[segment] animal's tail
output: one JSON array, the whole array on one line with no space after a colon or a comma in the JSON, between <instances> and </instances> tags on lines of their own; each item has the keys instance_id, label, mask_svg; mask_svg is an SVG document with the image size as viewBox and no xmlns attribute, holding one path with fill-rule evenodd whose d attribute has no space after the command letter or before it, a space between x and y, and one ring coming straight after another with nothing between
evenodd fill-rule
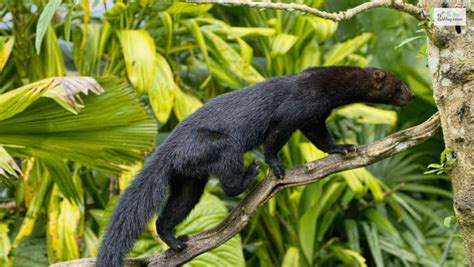
<instances>
[{"instance_id":1,"label":"animal's tail","mask_svg":"<svg viewBox=\"0 0 474 267\"><path fill-rule=\"evenodd\" d=\"M159 160L159 155L155 152L136 177L122 194L110 220L106 231L103 237L96 263L97 267L115 267L122 266L123 259L131 249L135 241L146 227L152 216L160 211L163 205L168 193L170 181L169 167L163 160Z\"/></svg>"}]
</instances>

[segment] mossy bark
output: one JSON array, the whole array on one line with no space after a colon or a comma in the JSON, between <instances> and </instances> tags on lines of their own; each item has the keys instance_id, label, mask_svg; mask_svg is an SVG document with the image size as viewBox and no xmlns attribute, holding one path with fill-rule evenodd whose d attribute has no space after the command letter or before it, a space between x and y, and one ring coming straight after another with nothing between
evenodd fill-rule
<instances>
[{"instance_id":1,"label":"mossy bark","mask_svg":"<svg viewBox=\"0 0 474 267\"><path fill-rule=\"evenodd\" d=\"M467 26L455 27L435 27L427 29L429 38L428 43L428 61L433 80L433 88L435 100L439 110L445 144L449 149L448 158L456 158L455 164L449 172L452 181L454 197L454 210L460 225L463 242L469 258L469 266L474 266L474 93L474 51L473 47L474 41L474 25L473 12L470 12L470 1L438 1L425 1L424 6L426 13L432 7L465 7L468 12L467 17Z\"/></svg>"}]
</instances>

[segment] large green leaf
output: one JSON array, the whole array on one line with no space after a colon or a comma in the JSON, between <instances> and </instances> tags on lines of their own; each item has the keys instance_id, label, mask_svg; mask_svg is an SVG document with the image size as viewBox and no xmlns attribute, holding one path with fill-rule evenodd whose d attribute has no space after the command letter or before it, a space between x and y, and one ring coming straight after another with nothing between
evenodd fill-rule
<instances>
[{"instance_id":1,"label":"large green leaf","mask_svg":"<svg viewBox=\"0 0 474 267\"><path fill-rule=\"evenodd\" d=\"M335 46L327 53L325 62L324 63L325 66L336 65L342 62L348 55L352 54L360 49L365 45L372 39L373 35L372 33L364 33L357 36L342 43L340 43Z\"/></svg>"},{"instance_id":2,"label":"large green leaf","mask_svg":"<svg viewBox=\"0 0 474 267\"><path fill-rule=\"evenodd\" d=\"M119 37L123 52L128 76L132 84L139 94L147 92L149 88L151 88L153 81L152 77L156 76L156 49L154 41L150 35L146 31L140 30L126 30L119 33Z\"/></svg>"},{"instance_id":3,"label":"large green leaf","mask_svg":"<svg viewBox=\"0 0 474 267\"><path fill-rule=\"evenodd\" d=\"M177 236L197 233L210 228L216 225L224 219L228 213L226 208L222 202L218 198L213 195L208 193L204 193L199 203L182 223L177 226L176 231ZM200 255L184 265L185 266L193 267L220 266L245 266L245 261L243 255L241 240L239 234L222 245L206 253Z\"/></svg>"},{"instance_id":4,"label":"large green leaf","mask_svg":"<svg viewBox=\"0 0 474 267\"><path fill-rule=\"evenodd\" d=\"M38 100L41 96L50 98L54 100L64 108L73 113L76 114L83 106L79 93L81 92L87 94L91 91L97 94L103 93L103 89L93 78L87 77L54 77L52 78L47 78L34 83L29 84L19 88L0 95L0 105L3 109L0 109L0 121L7 119L23 111L34 102Z\"/></svg>"},{"instance_id":5,"label":"large green leaf","mask_svg":"<svg viewBox=\"0 0 474 267\"><path fill-rule=\"evenodd\" d=\"M151 86L148 91L149 92L150 102L154 113L158 120L159 121L164 124L168 119L170 114L173 107L175 90L176 86L173 78L173 74L171 69L165 58L161 54L156 54L156 75L151 78L153 82Z\"/></svg>"},{"instance_id":6,"label":"large green leaf","mask_svg":"<svg viewBox=\"0 0 474 267\"><path fill-rule=\"evenodd\" d=\"M189 115L199 108L203 105L201 101L197 98L194 96L181 91L177 86L175 89L175 97L174 112L179 121L183 120Z\"/></svg>"},{"instance_id":7,"label":"large green leaf","mask_svg":"<svg viewBox=\"0 0 474 267\"><path fill-rule=\"evenodd\" d=\"M145 108L128 85L112 79L105 78L99 80L101 87L106 91L100 95L89 95L82 98L85 107L76 115L66 110L49 99L45 98L37 100L23 111L0 122L0 142L12 155L25 156L59 155L64 159L75 161L87 166L109 172L119 172L123 169L122 165L130 165L142 159L144 152L152 148L157 129L155 122L146 112ZM23 90L25 94L32 90ZM78 84L77 88L85 89ZM21 97L17 97L18 101L21 101Z\"/></svg>"}]
</instances>

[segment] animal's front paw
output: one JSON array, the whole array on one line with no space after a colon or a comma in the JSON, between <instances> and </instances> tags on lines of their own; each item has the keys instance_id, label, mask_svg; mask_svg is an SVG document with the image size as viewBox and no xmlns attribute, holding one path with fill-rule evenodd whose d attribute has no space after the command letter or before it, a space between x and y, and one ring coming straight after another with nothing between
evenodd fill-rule
<instances>
[{"instance_id":1,"label":"animal's front paw","mask_svg":"<svg viewBox=\"0 0 474 267\"><path fill-rule=\"evenodd\" d=\"M336 145L326 151L327 153L332 154L341 154L346 155L352 152L358 151L357 150L357 146L352 144L345 144L341 145Z\"/></svg>"},{"instance_id":2,"label":"animal's front paw","mask_svg":"<svg viewBox=\"0 0 474 267\"><path fill-rule=\"evenodd\" d=\"M272 161L269 163L270 167L270 168L275 176L280 179L282 179L285 175L285 170L281 162L279 160L277 161Z\"/></svg>"}]
</instances>

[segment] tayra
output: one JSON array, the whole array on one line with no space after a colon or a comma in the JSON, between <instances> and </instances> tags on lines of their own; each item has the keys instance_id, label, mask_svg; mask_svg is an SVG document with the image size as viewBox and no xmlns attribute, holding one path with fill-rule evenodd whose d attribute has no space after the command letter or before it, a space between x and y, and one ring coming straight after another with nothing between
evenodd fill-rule
<instances>
[{"instance_id":1,"label":"tayra","mask_svg":"<svg viewBox=\"0 0 474 267\"><path fill-rule=\"evenodd\" d=\"M386 71L374 68L363 68L342 66L309 68L297 74L270 79L244 89L224 94L211 100L176 126L174 130L151 156L143 168L123 193L114 212L102 241L97 261L97 266L120 266L122 259L130 249L153 215L160 213L155 225L160 238L174 250L180 250L185 247L186 237L175 238L173 231L174 227L185 218L199 200L210 175L218 177L224 192L231 197L237 195L245 190L258 174L258 164L254 161L248 168L243 167L243 153L263 144L265 160L276 176L283 177L285 173L277 154L295 130L300 130L318 148L328 153L346 153L357 149L354 145L339 145L335 143L325 124L325 120L334 108L348 104L358 102L389 104L400 106L407 104L414 96L404 84L394 75Z\"/></svg>"}]
</instances>

